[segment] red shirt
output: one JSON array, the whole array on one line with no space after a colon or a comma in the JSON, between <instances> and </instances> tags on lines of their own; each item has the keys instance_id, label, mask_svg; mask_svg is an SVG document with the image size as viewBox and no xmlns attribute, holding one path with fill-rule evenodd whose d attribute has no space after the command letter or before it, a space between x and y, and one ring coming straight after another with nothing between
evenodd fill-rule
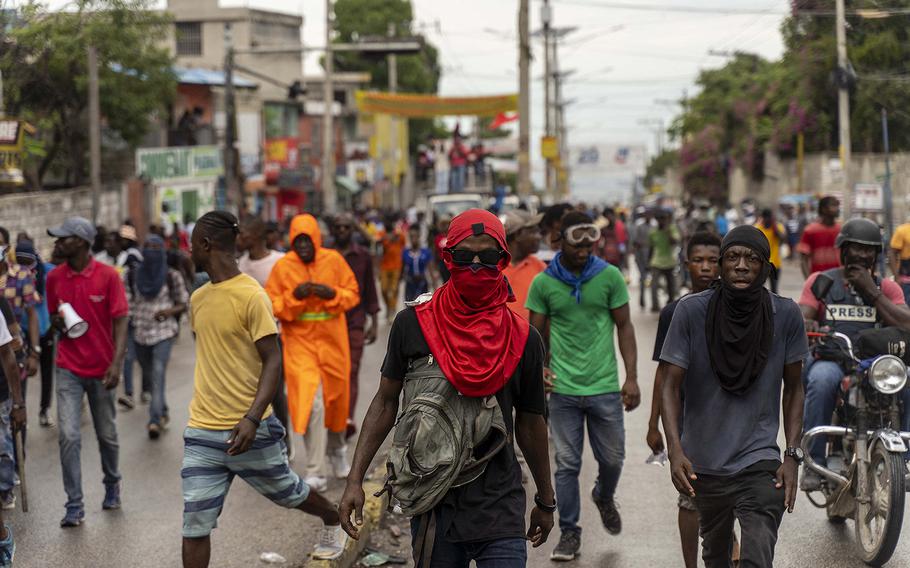
<instances>
[{"instance_id":1,"label":"red shirt","mask_svg":"<svg viewBox=\"0 0 910 568\"><path fill-rule=\"evenodd\" d=\"M905 298L901 286L889 278L881 280L881 290L884 296L888 298L892 303L899 306L906 304ZM821 305L812 292L812 287L816 280L819 273L817 272L810 275L805 283L798 303L816 310L820 310ZM818 315L819 319L823 314Z\"/></svg>"},{"instance_id":2,"label":"red shirt","mask_svg":"<svg viewBox=\"0 0 910 568\"><path fill-rule=\"evenodd\" d=\"M48 274L46 288L47 306L50 314L56 314L61 304L70 303L74 309L89 325L87 332L76 340L60 336L56 365L84 378L102 378L113 360L114 352L113 319L128 316L128 305L123 284L116 269L91 259L85 269L77 273L67 264L61 264Z\"/></svg>"},{"instance_id":3,"label":"red shirt","mask_svg":"<svg viewBox=\"0 0 910 568\"><path fill-rule=\"evenodd\" d=\"M840 231L840 225L836 223L829 227L818 222L814 222L805 227L803 234L797 247L797 251L810 257L810 273L823 271L840 266L839 252L835 246L835 240Z\"/></svg>"}]
</instances>

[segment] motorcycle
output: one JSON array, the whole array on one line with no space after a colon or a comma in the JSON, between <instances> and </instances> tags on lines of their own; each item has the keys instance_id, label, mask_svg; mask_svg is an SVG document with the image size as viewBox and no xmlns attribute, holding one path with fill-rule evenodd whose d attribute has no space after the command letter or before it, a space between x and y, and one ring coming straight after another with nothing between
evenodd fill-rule
<instances>
[{"instance_id":1,"label":"motorcycle","mask_svg":"<svg viewBox=\"0 0 910 568\"><path fill-rule=\"evenodd\" d=\"M868 565L881 566L889 561L895 550L901 531L905 507L906 477L904 458L910 433L900 431L902 413L900 395L909 380L907 366L901 358L891 354L882 354L860 360L854 353L854 346L849 337L842 333L828 331L807 334L822 342L837 345L843 353L845 376L841 385L842 404L837 407L832 425L813 428L805 433L801 441L805 466L823 477L820 491L825 500L819 501L807 490L806 495L814 506L825 509L830 522L840 523L851 518L854 522L859 556ZM813 461L809 452L813 441L821 435L829 438L827 468ZM834 280L821 274L812 289L814 296L820 300L826 297Z\"/></svg>"}]
</instances>

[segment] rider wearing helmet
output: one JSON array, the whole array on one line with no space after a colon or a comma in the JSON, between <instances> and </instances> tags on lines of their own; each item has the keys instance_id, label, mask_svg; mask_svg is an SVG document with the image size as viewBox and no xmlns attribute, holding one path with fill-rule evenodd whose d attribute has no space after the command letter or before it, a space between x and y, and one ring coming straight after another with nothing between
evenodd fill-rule
<instances>
[{"instance_id":1,"label":"rider wearing helmet","mask_svg":"<svg viewBox=\"0 0 910 568\"><path fill-rule=\"evenodd\" d=\"M814 273L806 281L799 302L807 331L817 331L820 326L826 326L855 340L861 330L883 326L896 327L910 331L910 312L900 286L892 280L882 278L874 273L883 249L881 232L877 224L865 218L856 218L844 223L834 245L839 249L841 267ZM830 423L837 401L839 386L845 374L839 361L842 356L837 348L816 345L806 365L804 431ZM834 282L825 298L820 302L815 298L811 289L819 274L827 274ZM810 449L811 458L822 466L826 464L825 437L818 437ZM801 487L805 491L818 490L821 477L805 467ZM903 430L910 428L910 389L905 389Z\"/></svg>"}]
</instances>

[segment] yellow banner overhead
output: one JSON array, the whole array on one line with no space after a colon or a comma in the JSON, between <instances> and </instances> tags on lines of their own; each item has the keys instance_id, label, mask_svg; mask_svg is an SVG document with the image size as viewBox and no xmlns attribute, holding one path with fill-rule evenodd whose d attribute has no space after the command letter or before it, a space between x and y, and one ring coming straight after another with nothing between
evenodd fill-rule
<instances>
[{"instance_id":1,"label":"yellow banner overhead","mask_svg":"<svg viewBox=\"0 0 910 568\"><path fill-rule=\"evenodd\" d=\"M388 114L411 118L423 118L443 116L494 116L500 113L516 111L518 107L518 94L492 96L470 97L440 97L432 95L358 91L356 95L357 106L360 112L367 114Z\"/></svg>"}]
</instances>

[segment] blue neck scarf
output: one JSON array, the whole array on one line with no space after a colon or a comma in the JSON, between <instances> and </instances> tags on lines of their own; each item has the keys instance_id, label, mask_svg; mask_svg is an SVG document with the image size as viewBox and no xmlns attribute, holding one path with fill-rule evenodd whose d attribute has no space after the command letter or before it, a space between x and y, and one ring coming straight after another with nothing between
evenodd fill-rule
<instances>
[{"instance_id":1,"label":"blue neck scarf","mask_svg":"<svg viewBox=\"0 0 910 568\"><path fill-rule=\"evenodd\" d=\"M150 299L156 298L164 285L168 274L168 267L166 257L166 252L163 248L153 249L146 247L143 251L143 261L138 265L136 279L136 288L141 295ZM156 235L148 237L148 243L155 243L162 247L164 243L162 239Z\"/></svg>"},{"instance_id":2,"label":"blue neck scarf","mask_svg":"<svg viewBox=\"0 0 910 568\"><path fill-rule=\"evenodd\" d=\"M577 275L565 268L561 262L562 252L558 252L549 265L545 272L552 277L568 285L573 288L572 295L576 299L576 303L580 303L581 299L581 286L596 276L611 265L609 263L598 257L591 255L581 273Z\"/></svg>"}]
</instances>

